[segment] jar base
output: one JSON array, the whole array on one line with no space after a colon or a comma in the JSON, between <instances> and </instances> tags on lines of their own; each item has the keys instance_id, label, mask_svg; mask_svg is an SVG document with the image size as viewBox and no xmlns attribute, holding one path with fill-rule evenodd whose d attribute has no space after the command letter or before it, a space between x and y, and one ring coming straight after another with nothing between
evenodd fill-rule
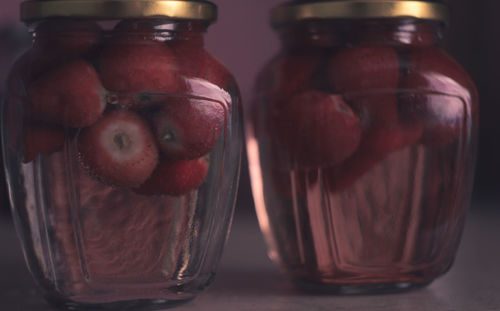
<instances>
[{"instance_id":1,"label":"jar base","mask_svg":"<svg viewBox=\"0 0 500 311\"><path fill-rule=\"evenodd\" d=\"M118 311L134 310L135 311L146 311L161 310L178 306L191 301L196 297L194 296L179 300L153 299L146 299L123 301L117 302L89 304L77 302L69 300L46 298L50 305L59 309L77 311L95 311L99 310Z\"/></svg>"},{"instance_id":2,"label":"jar base","mask_svg":"<svg viewBox=\"0 0 500 311\"><path fill-rule=\"evenodd\" d=\"M401 293L426 287L433 282L432 280L423 283L401 282L380 283L366 284L332 284L299 280L294 280L294 284L301 289L305 291L317 294L332 295L361 295L380 294Z\"/></svg>"}]
</instances>

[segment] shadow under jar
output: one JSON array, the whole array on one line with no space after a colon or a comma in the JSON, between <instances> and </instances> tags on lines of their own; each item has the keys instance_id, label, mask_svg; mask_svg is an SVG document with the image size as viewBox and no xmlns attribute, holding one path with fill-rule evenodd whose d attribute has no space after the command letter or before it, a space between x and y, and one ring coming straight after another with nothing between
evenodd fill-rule
<instances>
[{"instance_id":1,"label":"shadow under jar","mask_svg":"<svg viewBox=\"0 0 500 311\"><path fill-rule=\"evenodd\" d=\"M2 113L2 136L11 202L15 223L31 273L49 301L73 309L157 309L192 298L212 281L230 226L238 182L242 141L241 106L237 85L231 74L203 48L204 33L216 15L216 5L203 1L113 1L113 20L109 20L108 1L65 1L25 2L22 6L23 17L33 32L33 45L14 65L8 80L7 94Z\"/></svg>"},{"instance_id":2,"label":"shadow under jar","mask_svg":"<svg viewBox=\"0 0 500 311\"><path fill-rule=\"evenodd\" d=\"M438 46L447 17L446 7L437 3L396 1L356 1L323 1L285 4L274 9L271 19L282 40L282 51L268 63L258 78L255 97L247 115L247 145L254 197L260 225L267 242L270 256L298 284L333 293L372 293L398 291L426 285L447 271L452 264L461 236L472 187L478 125L478 96L474 84L464 70Z\"/></svg>"}]
</instances>

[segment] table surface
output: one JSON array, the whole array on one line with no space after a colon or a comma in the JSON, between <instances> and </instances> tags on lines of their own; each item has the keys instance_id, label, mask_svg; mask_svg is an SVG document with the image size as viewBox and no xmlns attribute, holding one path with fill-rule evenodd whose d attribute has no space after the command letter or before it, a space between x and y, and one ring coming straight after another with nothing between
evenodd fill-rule
<instances>
[{"instance_id":1,"label":"table surface","mask_svg":"<svg viewBox=\"0 0 500 311\"><path fill-rule=\"evenodd\" d=\"M284 311L307 310L364 311L396 310L401 311L477 311L500 310L500 247L498 240L500 233L500 211L493 208L471 209L459 253L452 269L444 276L425 288L401 294L365 296L333 296L308 294L301 292L285 279L274 264L267 258L264 243L253 215L237 215L230 238L219 268L218 274L213 284L196 299L173 309L181 311L198 310L225 310L252 311L257 310ZM54 310L46 305L37 292L25 265L12 225L5 221L0 221L0 240L3 249L0 258L0 311L43 311Z\"/></svg>"}]
</instances>

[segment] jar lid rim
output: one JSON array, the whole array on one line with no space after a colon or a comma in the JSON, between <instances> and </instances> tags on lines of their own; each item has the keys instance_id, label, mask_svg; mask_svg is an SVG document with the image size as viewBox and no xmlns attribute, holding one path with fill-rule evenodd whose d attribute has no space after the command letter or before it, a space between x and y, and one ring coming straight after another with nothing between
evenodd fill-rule
<instances>
[{"instance_id":1,"label":"jar lid rim","mask_svg":"<svg viewBox=\"0 0 500 311\"><path fill-rule=\"evenodd\" d=\"M113 19L138 18L148 18L163 17L175 19L197 20L205 21L209 23L215 22L217 18L217 7L214 3L203 0L94 0L31 0L22 2L20 12L22 21L28 23L47 18L90 18Z\"/></svg>"},{"instance_id":2,"label":"jar lid rim","mask_svg":"<svg viewBox=\"0 0 500 311\"><path fill-rule=\"evenodd\" d=\"M429 20L435 20L449 24L450 15L448 6L442 3L423 1L380 0L316 0L318 1L304 3L290 2L280 5L272 9L271 14L271 24L276 27L289 23L303 20L314 19L359 19L390 18L405 17Z\"/></svg>"}]
</instances>

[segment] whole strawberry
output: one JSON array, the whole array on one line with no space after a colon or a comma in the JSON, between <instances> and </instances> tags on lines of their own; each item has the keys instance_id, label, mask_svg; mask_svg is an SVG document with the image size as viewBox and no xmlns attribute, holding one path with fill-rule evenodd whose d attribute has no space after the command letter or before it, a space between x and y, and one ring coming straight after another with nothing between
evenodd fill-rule
<instances>
[{"instance_id":1,"label":"whole strawberry","mask_svg":"<svg viewBox=\"0 0 500 311\"><path fill-rule=\"evenodd\" d=\"M127 39L120 39L123 37L119 37L115 40L110 42L102 52L99 58L101 78L105 88L118 94L121 105L128 107L141 107L150 103L152 94L159 93L165 93L170 94L179 92L182 88L182 83L176 58L170 47L164 43L151 40L145 40L142 38L131 37Z\"/></svg>"},{"instance_id":2,"label":"whole strawberry","mask_svg":"<svg viewBox=\"0 0 500 311\"><path fill-rule=\"evenodd\" d=\"M39 47L43 47L61 56L74 56L85 55L95 50L101 42L102 36L102 30L98 24L91 21L68 19L50 19L42 22L36 29L37 34L35 42L35 46Z\"/></svg>"},{"instance_id":3,"label":"whole strawberry","mask_svg":"<svg viewBox=\"0 0 500 311\"><path fill-rule=\"evenodd\" d=\"M332 58L328 68L328 72L331 84L333 88L342 92L360 92L370 90L395 90L398 84L399 70L399 64L397 52L393 48L382 46L366 46L361 46L346 48L342 50Z\"/></svg>"},{"instance_id":4,"label":"whole strawberry","mask_svg":"<svg viewBox=\"0 0 500 311\"><path fill-rule=\"evenodd\" d=\"M95 70L90 64L82 60L78 60L63 65L42 76L29 86L28 91L28 99L27 114L36 119L48 123L53 123L71 127L86 127L96 122L101 116L106 105L107 92L103 87Z\"/></svg>"},{"instance_id":5,"label":"whole strawberry","mask_svg":"<svg viewBox=\"0 0 500 311\"><path fill-rule=\"evenodd\" d=\"M225 124L225 109L223 105L217 102L205 100L183 97L172 97L167 101L162 109L154 118L155 132L161 151L170 158L181 159L196 159L210 152L215 145Z\"/></svg>"},{"instance_id":6,"label":"whole strawberry","mask_svg":"<svg viewBox=\"0 0 500 311\"><path fill-rule=\"evenodd\" d=\"M178 58L181 75L188 77L200 78L220 87L221 88L227 89L234 79L227 69L216 59L211 55L201 46L196 45L192 42L188 41L186 42L177 42L172 47Z\"/></svg>"},{"instance_id":7,"label":"whole strawberry","mask_svg":"<svg viewBox=\"0 0 500 311\"><path fill-rule=\"evenodd\" d=\"M415 23L405 23L404 20L386 19L381 19L377 20L369 20L359 21L352 25L348 36L351 43L355 45L360 44L372 44L398 46L404 45L413 47L422 46L429 46L435 44L437 39L435 28L435 24L426 21L422 21Z\"/></svg>"},{"instance_id":8,"label":"whole strawberry","mask_svg":"<svg viewBox=\"0 0 500 311\"><path fill-rule=\"evenodd\" d=\"M158 162L158 151L154 137L147 123L137 114L123 110L117 110L105 114L99 121L89 128L83 129L78 138L78 149L83 167L93 176L105 183L121 187L137 187L150 177Z\"/></svg>"},{"instance_id":9,"label":"whole strawberry","mask_svg":"<svg viewBox=\"0 0 500 311\"><path fill-rule=\"evenodd\" d=\"M283 55L273 61L266 71L262 73L260 78L261 84L256 87L259 89L265 89L269 91L265 94L273 105L285 104L290 97L296 94L307 90L313 76L320 66L320 54L315 52L297 52Z\"/></svg>"},{"instance_id":10,"label":"whole strawberry","mask_svg":"<svg viewBox=\"0 0 500 311\"><path fill-rule=\"evenodd\" d=\"M209 163L203 158L192 160L174 160L162 159L153 173L150 179L143 184L136 191L137 193L147 195L168 195L179 196L184 195L195 189L199 188L204 181L208 173Z\"/></svg>"},{"instance_id":11,"label":"whole strawberry","mask_svg":"<svg viewBox=\"0 0 500 311\"><path fill-rule=\"evenodd\" d=\"M64 131L61 127L47 125L35 124L26 124L23 128L24 148L23 162L28 163L34 160L39 154L46 155L62 150L64 145Z\"/></svg>"},{"instance_id":12,"label":"whole strawberry","mask_svg":"<svg viewBox=\"0 0 500 311\"><path fill-rule=\"evenodd\" d=\"M437 145L450 143L456 140L461 133L465 124L464 120L478 119L477 92L472 81L468 77L467 73L453 59L440 49L428 48L413 51L410 55L410 63L407 75L402 79L400 87L403 91L399 97L400 109L405 119L411 122L423 122L424 128L422 143L429 145Z\"/></svg>"},{"instance_id":13,"label":"whole strawberry","mask_svg":"<svg viewBox=\"0 0 500 311\"><path fill-rule=\"evenodd\" d=\"M406 122L400 118L398 111L398 100L395 92L388 92L386 93L375 93L361 94L350 96L349 102L360 116L363 127L363 135L359 150L372 155L383 156L412 144L419 140L422 134L422 126L421 122Z\"/></svg>"},{"instance_id":14,"label":"whole strawberry","mask_svg":"<svg viewBox=\"0 0 500 311\"><path fill-rule=\"evenodd\" d=\"M342 96L318 91L308 91L292 97L287 109L283 109L281 116L277 116L277 132L284 147L289 152L293 167L302 168L314 168L334 165L344 160L354 153L360 143L361 135L360 119L344 101Z\"/></svg>"},{"instance_id":15,"label":"whole strawberry","mask_svg":"<svg viewBox=\"0 0 500 311\"><path fill-rule=\"evenodd\" d=\"M55 19L53 20L47 20L39 24L36 29L36 36L33 43L33 46L17 59L13 66L8 81L8 92L16 91L21 88L13 82L22 80L24 85L28 85L45 73L54 69L63 64L80 59L87 56L96 50L100 44L102 39L101 28L94 22L79 20L71 20Z\"/></svg>"}]
</instances>

